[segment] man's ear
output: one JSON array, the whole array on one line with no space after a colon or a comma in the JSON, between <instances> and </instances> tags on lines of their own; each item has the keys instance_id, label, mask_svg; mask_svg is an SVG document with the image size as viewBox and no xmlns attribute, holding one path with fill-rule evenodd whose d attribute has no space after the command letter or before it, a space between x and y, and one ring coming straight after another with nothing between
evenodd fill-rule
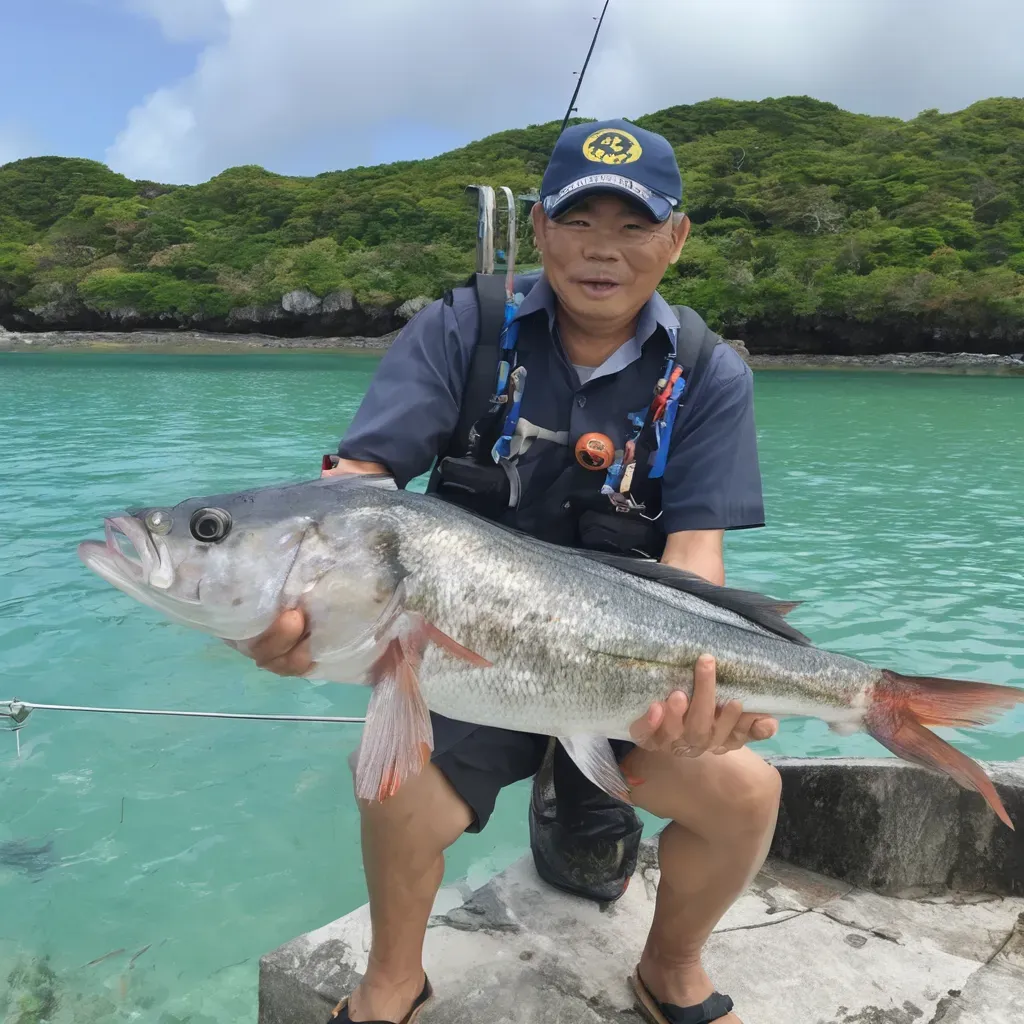
<instances>
[{"instance_id":1,"label":"man's ear","mask_svg":"<svg viewBox=\"0 0 1024 1024\"><path fill-rule=\"evenodd\" d=\"M673 226L673 250L670 263L675 264L678 260L682 249L689 235L691 224L689 217L684 215L681 221L677 224Z\"/></svg>"},{"instance_id":2,"label":"man's ear","mask_svg":"<svg viewBox=\"0 0 1024 1024\"><path fill-rule=\"evenodd\" d=\"M534 235L534 245L539 255L543 256L544 245L546 238L546 231L549 221L541 202L536 202L531 209L530 214Z\"/></svg>"}]
</instances>

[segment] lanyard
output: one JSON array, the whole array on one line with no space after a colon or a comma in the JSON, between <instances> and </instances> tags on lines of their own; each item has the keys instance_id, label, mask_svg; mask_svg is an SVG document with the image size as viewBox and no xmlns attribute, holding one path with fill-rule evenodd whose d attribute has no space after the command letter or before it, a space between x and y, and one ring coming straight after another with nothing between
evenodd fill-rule
<instances>
[{"instance_id":1,"label":"lanyard","mask_svg":"<svg viewBox=\"0 0 1024 1024\"><path fill-rule=\"evenodd\" d=\"M495 392L495 404L507 404L508 408L501 434L491 450L492 459L496 463L509 458L511 443L518 423L527 374L525 366L518 366L516 347L519 333L519 321L514 319L523 295L519 293L507 299L501 341L501 354L498 365Z\"/></svg>"},{"instance_id":2,"label":"lanyard","mask_svg":"<svg viewBox=\"0 0 1024 1024\"><path fill-rule=\"evenodd\" d=\"M654 398L646 411L629 414L629 422L633 430L623 448L622 453L608 470L601 492L607 495L619 494L628 498L636 466L637 444L645 431L653 431L655 458L648 474L649 478L662 478L667 461L670 439L679 403L686 386L682 367L676 360L678 331L673 328L670 332L672 349L663 374L656 387Z\"/></svg>"}]
</instances>

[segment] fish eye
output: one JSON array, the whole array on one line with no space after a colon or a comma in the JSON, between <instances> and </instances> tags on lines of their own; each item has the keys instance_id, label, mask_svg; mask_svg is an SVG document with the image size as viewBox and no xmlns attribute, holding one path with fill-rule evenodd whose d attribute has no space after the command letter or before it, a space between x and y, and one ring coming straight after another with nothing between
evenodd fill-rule
<instances>
[{"instance_id":1,"label":"fish eye","mask_svg":"<svg viewBox=\"0 0 1024 1024\"><path fill-rule=\"evenodd\" d=\"M189 527L192 535L198 541L209 543L215 543L224 539L230 532L232 525L231 515L225 510L218 508L201 508L191 516Z\"/></svg>"},{"instance_id":2,"label":"fish eye","mask_svg":"<svg viewBox=\"0 0 1024 1024\"><path fill-rule=\"evenodd\" d=\"M152 533L159 535L164 535L169 532L173 524L173 520L170 514L166 511L157 509L149 512L145 518L145 524Z\"/></svg>"}]
</instances>

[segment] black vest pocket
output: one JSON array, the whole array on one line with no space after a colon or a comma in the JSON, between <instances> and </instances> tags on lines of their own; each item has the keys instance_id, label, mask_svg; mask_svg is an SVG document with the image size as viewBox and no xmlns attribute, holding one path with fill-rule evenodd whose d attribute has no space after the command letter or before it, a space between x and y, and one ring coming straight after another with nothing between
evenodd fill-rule
<instances>
[{"instance_id":1,"label":"black vest pocket","mask_svg":"<svg viewBox=\"0 0 1024 1024\"><path fill-rule=\"evenodd\" d=\"M580 547L605 552L659 558L664 549L666 539L662 531L652 522L635 513L605 512L590 510L581 513L578 522L578 538Z\"/></svg>"},{"instance_id":2,"label":"black vest pocket","mask_svg":"<svg viewBox=\"0 0 1024 1024\"><path fill-rule=\"evenodd\" d=\"M437 496L492 520L500 519L508 512L511 496L511 486L509 477L504 468L496 464L481 464L470 458L443 458L438 468Z\"/></svg>"}]
</instances>

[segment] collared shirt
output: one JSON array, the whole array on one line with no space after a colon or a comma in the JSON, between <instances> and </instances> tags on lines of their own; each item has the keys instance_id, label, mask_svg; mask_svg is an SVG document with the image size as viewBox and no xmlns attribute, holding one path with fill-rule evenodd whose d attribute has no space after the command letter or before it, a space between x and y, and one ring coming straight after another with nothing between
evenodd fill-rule
<instances>
[{"instance_id":1,"label":"collared shirt","mask_svg":"<svg viewBox=\"0 0 1024 1024\"><path fill-rule=\"evenodd\" d=\"M479 327L479 312L473 288L455 288L450 305L439 299L416 315L389 348L338 450L342 458L381 463L388 468L401 488L428 471L454 431ZM521 416L546 431L567 431L570 448L583 433L605 433L620 447L628 432L628 415L646 409L671 349L669 328L678 327L677 315L657 292L640 311L635 336L619 348L582 384L557 338L556 298L544 276L516 281L526 295L517 313L520 325L519 358L528 371ZM734 349L719 344L703 376L675 422L662 484L662 524L666 533L705 529L741 529L765 524L753 405L753 376ZM519 505L528 519L531 505L541 508L548 481L544 469L544 447L554 442L537 441L519 462L523 496Z\"/></svg>"},{"instance_id":2,"label":"collared shirt","mask_svg":"<svg viewBox=\"0 0 1024 1024\"><path fill-rule=\"evenodd\" d=\"M655 332L659 326L675 329L679 327L678 318L660 294L656 292L640 312L634 336L613 352L600 366L593 368L587 377L588 382L620 371L640 358L644 344ZM545 277L541 276L524 298L515 318L520 320L542 310L546 313L549 331L553 337L557 337L556 313L557 303L554 293Z\"/></svg>"}]
</instances>

